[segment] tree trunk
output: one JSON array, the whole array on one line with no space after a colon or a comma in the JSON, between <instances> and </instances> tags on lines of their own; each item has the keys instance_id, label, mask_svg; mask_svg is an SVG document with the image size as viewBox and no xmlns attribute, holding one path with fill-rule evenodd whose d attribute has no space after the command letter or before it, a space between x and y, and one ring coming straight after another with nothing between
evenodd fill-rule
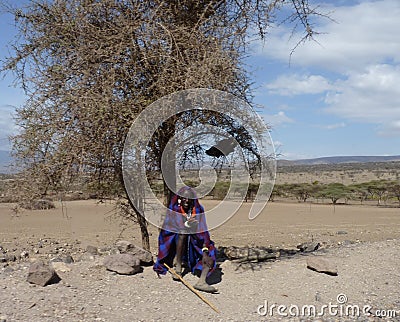
<instances>
[{"instance_id":1,"label":"tree trunk","mask_svg":"<svg viewBox=\"0 0 400 322\"><path fill-rule=\"evenodd\" d=\"M171 191L174 192L176 191L176 148L174 142L170 142L174 138L175 132L175 118L171 118L171 119L162 124L162 137L160 137L160 145L159 168L162 172L164 190L163 188L164 198L164 204L167 208L170 202L171 196ZM165 159L163 161L164 163L162 168L162 157ZM169 144L167 149L168 142Z\"/></svg>"},{"instance_id":2,"label":"tree trunk","mask_svg":"<svg viewBox=\"0 0 400 322\"><path fill-rule=\"evenodd\" d=\"M128 196L129 203L132 209L134 210L135 214L136 220L139 225L141 233L142 245L143 249L150 251L150 245L148 229L148 224L145 218L143 211L143 199L138 200L136 207L132 202L131 200Z\"/></svg>"},{"instance_id":3,"label":"tree trunk","mask_svg":"<svg viewBox=\"0 0 400 322\"><path fill-rule=\"evenodd\" d=\"M142 247L146 250L150 252L150 245L148 228L148 224L144 215L144 200L145 196L143 187L137 185L133 188L137 191L135 191L135 196L137 197L134 204L129 195L123 178L122 166L115 171L118 173L119 180L124 188L125 194L131 208L134 212L135 218L140 227L142 243ZM140 160L140 155L137 155L137 160ZM143 175L142 173L138 173L139 176ZM141 172L139 168L137 172Z\"/></svg>"},{"instance_id":4,"label":"tree trunk","mask_svg":"<svg viewBox=\"0 0 400 322\"><path fill-rule=\"evenodd\" d=\"M149 235L147 226L147 222L143 215L139 215L141 214L136 213L138 222L141 230L142 244L143 249L144 249L150 252L150 248Z\"/></svg>"}]
</instances>

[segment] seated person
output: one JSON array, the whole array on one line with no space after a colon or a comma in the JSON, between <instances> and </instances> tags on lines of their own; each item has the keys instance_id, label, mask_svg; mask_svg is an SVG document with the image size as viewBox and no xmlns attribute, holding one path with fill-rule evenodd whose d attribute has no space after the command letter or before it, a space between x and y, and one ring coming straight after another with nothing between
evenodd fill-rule
<instances>
[{"instance_id":1,"label":"seated person","mask_svg":"<svg viewBox=\"0 0 400 322\"><path fill-rule=\"evenodd\" d=\"M199 281L193 286L198 290L212 293L218 290L207 283L206 278L216 267L216 250L207 230L206 220L203 207L200 204L193 189L189 187L183 187L172 197L162 229L159 235L159 250L156 262L153 268L158 274L166 274L167 268L162 264L165 263L172 267L174 263L177 274L182 275L182 264L184 260L187 263L189 270L193 273L200 270L201 273Z\"/></svg>"}]
</instances>

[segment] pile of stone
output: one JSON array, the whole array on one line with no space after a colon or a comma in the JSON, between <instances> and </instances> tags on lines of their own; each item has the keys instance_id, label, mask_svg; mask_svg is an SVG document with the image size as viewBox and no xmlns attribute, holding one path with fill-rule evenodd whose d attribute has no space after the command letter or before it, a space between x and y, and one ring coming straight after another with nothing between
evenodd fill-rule
<instances>
[{"instance_id":1,"label":"pile of stone","mask_svg":"<svg viewBox=\"0 0 400 322\"><path fill-rule=\"evenodd\" d=\"M91 245L87 246L85 251L80 256L77 252L75 255L78 261L92 261L98 258L104 257L102 262L104 267L109 271L124 275L130 275L142 272L144 266L153 265L153 257L151 253L139 247L128 241L119 241L113 246L99 249ZM27 279L28 282L36 285L45 286L57 283L61 281L61 277L56 273L63 273L73 270L72 264L75 262L74 258L69 254L58 253L49 260L41 258L28 258L31 262L29 267ZM8 254L0 247L0 262L4 262L12 260L17 260L17 258Z\"/></svg>"},{"instance_id":2,"label":"pile of stone","mask_svg":"<svg viewBox=\"0 0 400 322\"><path fill-rule=\"evenodd\" d=\"M117 253L106 256L103 263L107 270L115 272L119 274L130 275L138 273L143 270L142 266L152 265L153 261L153 257L151 253L127 241L120 241L116 243L116 247Z\"/></svg>"},{"instance_id":3,"label":"pile of stone","mask_svg":"<svg viewBox=\"0 0 400 322\"><path fill-rule=\"evenodd\" d=\"M318 250L321 244L317 242L309 242L298 245L296 249L273 248L269 247L257 246L236 247L238 246L220 247L218 251L219 260L222 261L226 259L237 262L252 262L273 261L279 258L292 256L301 253L309 253Z\"/></svg>"}]
</instances>

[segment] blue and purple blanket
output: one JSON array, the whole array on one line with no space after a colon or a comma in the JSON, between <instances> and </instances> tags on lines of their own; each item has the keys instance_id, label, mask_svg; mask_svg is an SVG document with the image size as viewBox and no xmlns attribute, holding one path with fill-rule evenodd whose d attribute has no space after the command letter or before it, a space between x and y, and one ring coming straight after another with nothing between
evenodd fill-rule
<instances>
[{"instance_id":1,"label":"blue and purple blanket","mask_svg":"<svg viewBox=\"0 0 400 322\"><path fill-rule=\"evenodd\" d=\"M178 201L178 195L174 195L171 200L162 229L160 232L158 240L159 244L158 256L153 268L158 274L166 274L167 269L163 264L165 263L171 267L173 266L173 261L176 254L176 247L180 230L184 233L188 229L184 226L185 222L185 218L181 213L181 207ZM209 255L213 260L214 264L210 270L209 274L216 268L216 250L207 228L204 210L196 197L194 200L194 208L195 218L198 222L197 228L193 233L187 234L187 242L182 261L187 263L190 270L193 274L197 270L201 271L203 267L202 260L203 253L202 248L206 246L209 250ZM190 189L193 194L194 192L190 187L183 187L178 192L179 196L186 190Z\"/></svg>"}]
</instances>

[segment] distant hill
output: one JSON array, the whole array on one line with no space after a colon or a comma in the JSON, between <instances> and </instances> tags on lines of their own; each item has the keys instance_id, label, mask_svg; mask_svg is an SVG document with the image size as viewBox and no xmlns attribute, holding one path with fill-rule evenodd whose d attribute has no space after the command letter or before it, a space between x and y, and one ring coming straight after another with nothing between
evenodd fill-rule
<instances>
[{"instance_id":1,"label":"distant hill","mask_svg":"<svg viewBox=\"0 0 400 322\"><path fill-rule=\"evenodd\" d=\"M400 161L400 155L395 156L343 156L323 157L310 159L290 160L278 160L278 166L285 166L308 165L330 165L348 163L360 163L377 162L381 162ZM11 171L8 166L12 163L12 159L9 151L0 150L0 173L10 173Z\"/></svg>"},{"instance_id":2,"label":"distant hill","mask_svg":"<svg viewBox=\"0 0 400 322\"><path fill-rule=\"evenodd\" d=\"M278 165L281 166L306 165L330 164L353 163L360 163L377 162L381 162L400 161L400 155L395 156L343 156L323 157L310 159L290 160L278 160Z\"/></svg>"}]
</instances>

